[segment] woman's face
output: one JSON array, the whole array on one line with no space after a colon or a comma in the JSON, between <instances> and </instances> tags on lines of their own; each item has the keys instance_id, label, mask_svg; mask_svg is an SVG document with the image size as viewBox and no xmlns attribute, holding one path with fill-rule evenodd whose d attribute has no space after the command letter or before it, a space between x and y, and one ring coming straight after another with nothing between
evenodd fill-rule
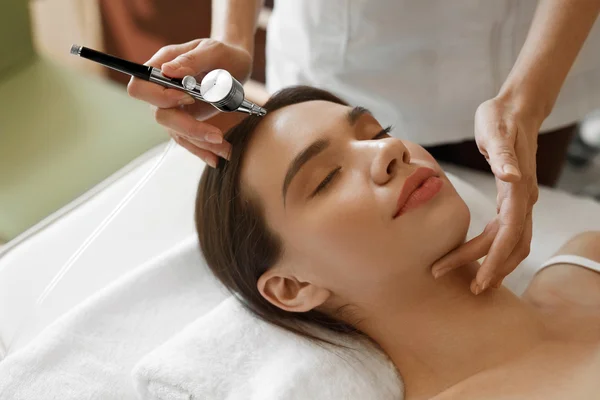
<instances>
[{"instance_id":1,"label":"woman's face","mask_svg":"<svg viewBox=\"0 0 600 400\"><path fill-rule=\"evenodd\" d=\"M468 209L432 156L419 145L391 137L366 110L323 101L312 101L285 107L269 114L261 121L245 154L242 169L242 191L262 204L267 224L283 241L284 253L278 266L303 281L325 288L345 301L365 301L385 285L393 285L399 290L407 290L426 277L431 280L430 266L438 259L464 241L469 223ZM403 132L393 132L399 137Z\"/></svg>"}]
</instances>

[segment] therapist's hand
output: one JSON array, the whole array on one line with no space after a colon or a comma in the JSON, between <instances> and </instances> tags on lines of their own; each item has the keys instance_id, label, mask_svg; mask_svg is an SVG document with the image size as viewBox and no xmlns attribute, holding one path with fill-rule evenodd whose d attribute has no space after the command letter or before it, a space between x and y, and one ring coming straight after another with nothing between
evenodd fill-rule
<instances>
[{"instance_id":1,"label":"therapist's hand","mask_svg":"<svg viewBox=\"0 0 600 400\"><path fill-rule=\"evenodd\" d=\"M130 81L127 89L130 96L151 103L156 121L167 128L169 135L179 144L215 168L218 157L229 158L230 144L223 140L223 133L216 127L201 121L214 115L218 112L212 105L196 100L189 95L179 90L166 88L134 77ZM164 75L175 78L182 78L187 75L195 76L198 82L210 71L216 69L226 69L240 82L244 82L250 75L252 63L252 57L246 50L211 39L198 39L187 43L163 47L145 64L160 69Z\"/></svg>"},{"instance_id":2,"label":"therapist's hand","mask_svg":"<svg viewBox=\"0 0 600 400\"><path fill-rule=\"evenodd\" d=\"M479 150L483 154L490 165L495 176L498 193L497 198L497 216L489 223L481 234L449 253L434 264L432 271L436 279L451 270L486 256L484 261L471 285L471 292L478 294L490 287L499 287L503 279L517 267L521 261L528 256L532 237L532 209L538 198L538 187L536 175L536 157L538 132L543 119L536 114L521 107L512 99L496 97L483 103L478 107L475 116L475 135Z\"/></svg>"}]
</instances>

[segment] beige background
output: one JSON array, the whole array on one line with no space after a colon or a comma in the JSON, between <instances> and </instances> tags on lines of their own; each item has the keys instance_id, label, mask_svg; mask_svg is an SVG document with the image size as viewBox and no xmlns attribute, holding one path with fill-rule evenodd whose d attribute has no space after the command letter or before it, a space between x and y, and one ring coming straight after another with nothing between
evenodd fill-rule
<instances>
[{"instance_id":1,"label":"beige background","mask_svg":"<svg viewBox=\"0 0 600 400\"><path fill-rule=\"evenodd\" d=\"M102 28L101 19L97 0L38 0L30 2L34 45L39 54L46 56L60 63L80 70L102 75L106 74L106 69L96 63L84 62L79 58L70 55L69 51L72 44L77 44L103 51Z\"/></svg>"}]
</instances>

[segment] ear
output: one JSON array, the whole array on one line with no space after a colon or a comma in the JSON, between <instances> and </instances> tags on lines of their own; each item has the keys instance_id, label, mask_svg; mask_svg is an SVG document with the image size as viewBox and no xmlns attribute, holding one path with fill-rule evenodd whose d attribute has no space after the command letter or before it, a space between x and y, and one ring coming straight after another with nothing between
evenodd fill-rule
<instances>
[{"instance_id":1,"label":"ear","mask_svg":"<svg viewBox=\"0 0 600 400\"><path fill-rule=\"evenodd\" d=\"M284 272L281 268L277 268L270 269L261 276L257 282L257 286L262 296L274 305L284 310L292 312L307 312L323 304L331 295L330 291L308 282L302 282L294 276Z\"/></svg>"}]
</instances>

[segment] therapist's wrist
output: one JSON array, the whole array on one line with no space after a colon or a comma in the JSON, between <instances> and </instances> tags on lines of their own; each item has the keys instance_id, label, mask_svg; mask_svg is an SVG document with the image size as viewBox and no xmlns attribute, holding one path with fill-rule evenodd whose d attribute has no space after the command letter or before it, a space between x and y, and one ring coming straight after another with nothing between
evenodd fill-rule
<instances>
[{"instance_id":1,"label":"therapist's wrist","mask_svg":"<svg viewBox=\"0 0 600 400\"><path fill-rule=\"evenodd\" d=\"M545 119L550 113L552 106L546 103L535 91L523 86L516 88L508 86L502 88L495 98L500 101L508 107L513 115L521 121L526 121L531 128L537 132Z\"/></svg>"},{"instance_id":2,"label":"therapist's wrist","mask_svg":"<svg viewBox=\"0 0 600 400\"><path fill-rule=\"evenodd\" d=\"M213 39L228 45L234 47L241 49L247 52L253 60L254 54L254 35L240 32L234 27L218 32L213 32L211 35L211 39Z\"/></svg>"},{"instance_id":3,"label":"therapist's wrist","mask_svg":"<svg viewBox=\"0 0 600 400\"><path fill-rule=\"evenodd\" d=\"M246 52L247 52L251 59L253 60L254 54L254 43L249 43L243 40L232 39L224 38L223 39L213 38L214 39L219 41L229 46L237 48Z\"/></svg>"}]
</instances>

